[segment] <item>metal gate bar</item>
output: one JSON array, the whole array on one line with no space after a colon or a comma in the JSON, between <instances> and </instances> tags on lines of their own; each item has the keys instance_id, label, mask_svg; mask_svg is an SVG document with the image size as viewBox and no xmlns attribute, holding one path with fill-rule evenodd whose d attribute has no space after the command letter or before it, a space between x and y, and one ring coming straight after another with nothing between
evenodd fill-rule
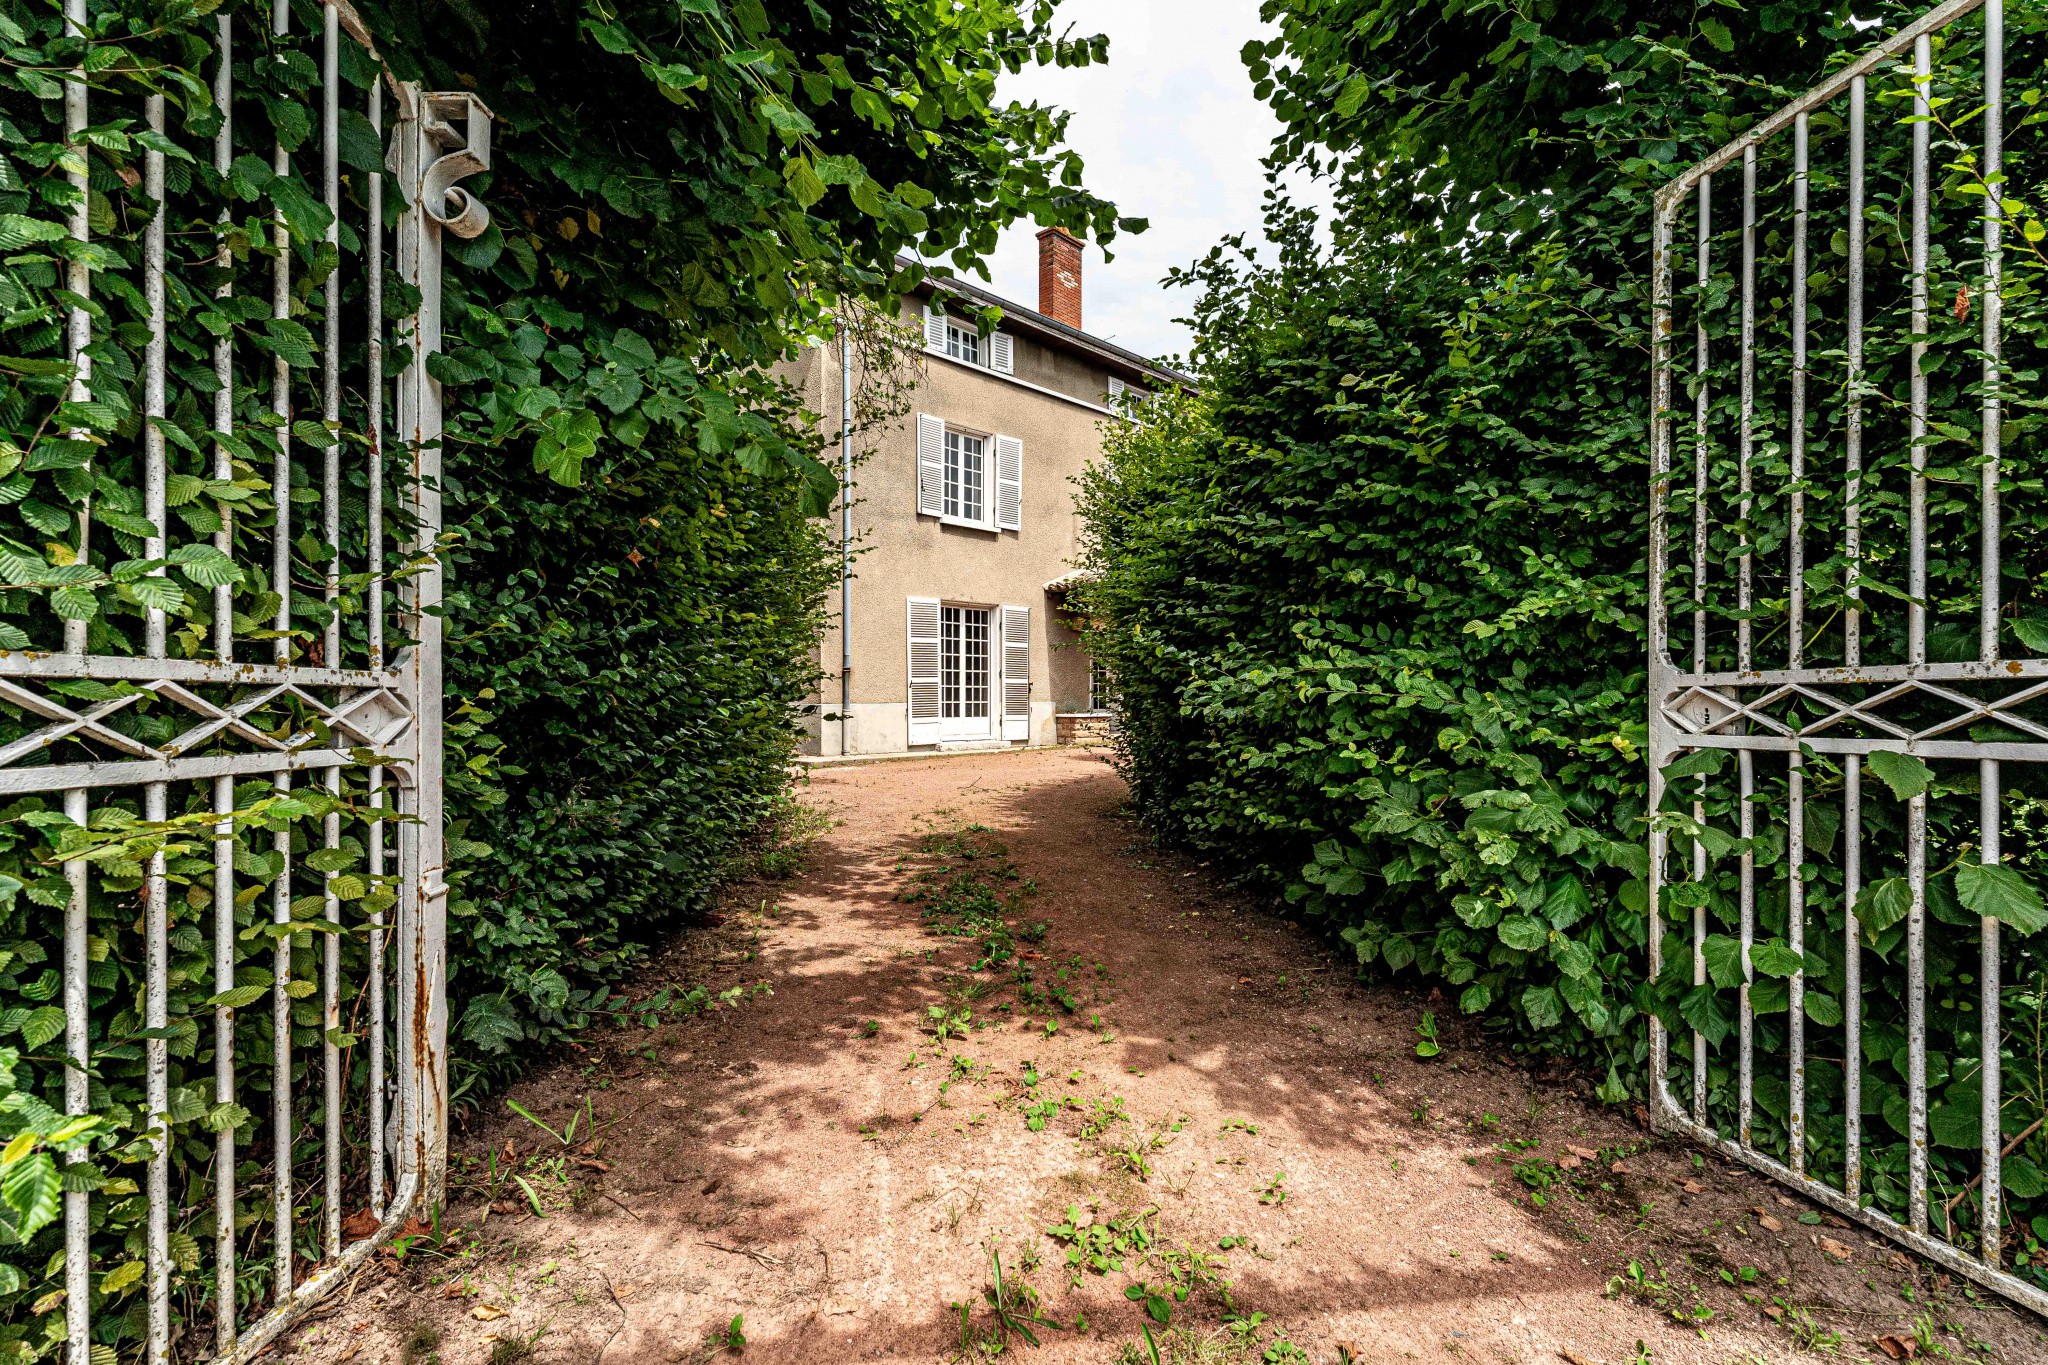
<instances>
[{"instance_id":1,"label":"metal gate bar","mask_svg":"<svg viewBox=\"0 0 2048 1365\"><path fill-rule=\"evenodd\" d=\"M271 982L273 1305L244 1327L237 1302L236 1130L214 1136L213 1351L222 1360L249 1361L440 1193L445 1167L445 882L440 821L440 391L425 362L440 345L441 232L479 236L489 215L454 182L488 168L490 111L471 94L434 94L391 80L400 107L389 162L406 195L396 239L402 278L421 294L420 312L399 322L409 364L398 380L399 433L408 459L404 498L416 530L398 600L408 644L394 661L385 658L383 175L365 177L365 437L367 650L359 661L344 660L343 595L343 275L339 262L324 284L320 360L322 595L327 611L316 660L293 656L293 375L283 354L274 354L269 395L278 446L269 483L274 510L269 585L278 597L270 664L236 660L233 583L213 587L210 658L168 658L168 612L155 600L146 608L141 655L94 653L87 620L66 617L61 653L0 652L0 701L48 723L0 749L0 795L60 794L66 816L85 826L95 791L139 788L144 822L168 820L171 788L211 783L211 983L220 998L235 990L236 779L263 776L283 795L300 772L332 798L342 795L344 769L359 770L371 812L364 855L372 887L388 874L384 811L398 816L396 926L381 908L367 913L367 1201L375 1231L345 1236L344 1112L350 1067L343 1046L341 934L319 931L321 1154L319 1264L303 1281L294 1272L293 934L276 935ZM169 1017L170 869L160 848L143 875L145 1101L151 1114L146 1177L146 1360L169 1361L174 1352ZM148 333L142 369L143 556L149 577L168 577L166 157L159 144L145 152L141 190L157 208L144 233L142 271ZM90 862L68 860L62 967L67 1115L88 1113L92 1070ZM325 241L341 259L341 43L354 40L380 65L368 34L342 0L323 0L320 40L321 201L330 214ZM89 1189L64 1193L65 1332L71 1365L91 1365L93 1260ZM66 265L71 402L92 399L92 272L76 252ZM235 479L235 343L232 329L213 340L212 476ZM65 131L77 200L68 226L73 242L88 242L88 76L78 67L65 80ZM218 15L213 169L224 178L234 164L234 16ZM237 1101L234 1005L213 1004L212 1096L219 1105ZM183 711L185 727L170 738L133 736L104 722L141 696ZM291 227L281 206L272 211L272 319L291 320ZM278 832L270 923L293 924L293 839ZM233 299L232 209L224 202L212 262L225 272L211 299ZM78 681L131 685L111 699L79 704L60 685ZM320 871L322 919L339 924L344 898L332 868ZM275 47L291 39L288 0L272 0L268 38ZM211 548L234 556L233 509L224 503ZM77 516L76 562L91 563L91 502ZM322 850L343 848L342 815L327 814L318 838ZM87 0L64 0L66 33L87 31ZM147 129L166 134L164 97L143 101ZM372 84L367 119L382 137L384 88ZM397 1144L387 1146L387 1085L396 1101ZM292 730L259 728L295 711L308 718ZM283 143L272 146L273 173L291 173ZM396 947L395 975L387 977L383 954ZM387 1052L387 1024L396 1023L396 1053Z\"/></svg>"},{"instance_id":2,"label":"metal gate bar","mask_svg":"<svg viewBox=\"0 0 2048 1365\"><path fill-rule=\"evenodd\" d=\"M1984 28L1982 175L1995 188L2002 163L2002 0L1948 0L1664 186L1656 197L1653 237L1650 811L1665 809L1668 765L1687 751L1735 750L1740 838L1755 837L1756 757L1785 754L1787 947L1805 954L1807 755L1826 755L1842 764L1844 939L1844 1176L1841 1189L1807 1174L1806 972L1789 979L1787 1161L1757 1148L1753 1128L1756 1059L1751 996L1758 893L1754 844L1743 843L1737 896L1741 953L1735 1136L1727 1137L1710 1122L1707 1038L1693 1032L1690 1110L1669 1089L1670 1039L1660 1019L1650 1017L1652 1119L1658 1128L1695 1138L2035 1311L2048 1314L2048 1293L2006 1272L2002 1257L1999 920L1981 916L1978 1006L1981 1036L1981 1216L1974 1256L1929 1228L1926 980L1928 795L1908 798L1904 845L1910 908L1905 920L1909 1143L1905 1224L1868 1205L1863 1183L1861 945L1855 906L1864 882L1863 756L1879 750L1978 765L1980 860L2000 861L2001 762L2048 762L2048 730L2019 711L2048 694L2048 660L2000 658L2001 194L1983 195L1982 229L1978 660L1938 664L1927 659L1929 386L1921 364L1928 346L1932 38L1981 8ZM1911 135L1906 661L1864 663L1866 314L1867 78L1910 50L1913 89ZM1809 664L1806 614L1811 116L1846 96L1848 155L1840 551L1846 563L1839 666ZM1785 667L1759 669L1753 657L1753 458L1756 447L1756 247L1759 150L1790 131L1790 342ZM1713 279L1713 176L1741 160L1737 452L1734 669L1713 668L1709 645L1711 355L1705 298ZM1674 467L1673 242L1688 198L1696 205L1695 429L1690 558L1691 667L1672 656ZM1652 822L1648 934L1651 978L1664 971L1664 920L1674 881L1670 829ZM1706 895L1692 896L1693 986L1708 985ZM1883 711L1899 700L1940 703L1948 712L1902 723ZM1992 720L2029 738L1974 743L1958 731ZM1688 880L1706 884L1710 862L1704 841L1693 836ZM1773 710L1795 701L1823 713L1804 725ZM1705 825L1707 777L1699 775L1690 810ZM1961 690L1990 682L2008 689L1991 698Z\"/></svg>"}]
</instances>

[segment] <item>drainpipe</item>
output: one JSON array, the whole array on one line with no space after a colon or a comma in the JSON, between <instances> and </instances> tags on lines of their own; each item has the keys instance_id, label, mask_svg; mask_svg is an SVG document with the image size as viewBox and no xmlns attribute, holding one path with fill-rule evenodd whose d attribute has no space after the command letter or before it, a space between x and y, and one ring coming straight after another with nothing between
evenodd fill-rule
<instances>
[{"instance_id":1,"label":"drainpipe","mask_svg":"<svg viewBox=\"0 0 2048 1365\"><path fill-rule=\"evenodd\" d=\"M852 523L851 518L852 471L853 465L851 425L851 356L849 332L843 321L840 326L842 422L841 442L842 452L841 502L842 506L841 632L842 650L840 677L840 755L848 754L848 730L850 711L850 675L852 667L851 632L852 620L850 596Z\"/></svg>"}]
</instances>

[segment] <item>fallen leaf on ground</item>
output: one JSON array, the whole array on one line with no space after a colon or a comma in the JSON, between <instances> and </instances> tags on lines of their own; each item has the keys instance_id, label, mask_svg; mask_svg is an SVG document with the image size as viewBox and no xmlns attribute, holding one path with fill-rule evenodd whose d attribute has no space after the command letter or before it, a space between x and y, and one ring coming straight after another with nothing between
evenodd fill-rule
<instances>
[{"instance_id":1,"label":"fallen leaf on ground","mask_svg":"<svg viewBox=\"0 0 2048 1365\"><path fill-rule=\"evenodd\" d=\"M1919 1350L1919 1343L1917 1339L1895 1335L1885 1335L1876 1338L1874 1344L1888 1357L1893 1360L1907 1360L1917 1358Z\"/></svg>"},{"instance_id":2,"label":"fallen leaf on ground","mask_svg":"<svg viewBox=\"0 0 2048 1365\"><path fill-rule=\"evenodd\" d=\"M1252 977L1239 977L1239 984L1250 984L1252 981Z\"/></svg>"},{"instance_id":3,"label":"fallen leaf on ground","mask_svg":"<svg viewBox=\"0 0 2048 1365\"><path fill-rule=\"evenodd\" d=\"M1565 1144L1566 1150L1574 1156L1587 1161L1598 1161L1599 1154L1597 1150L1589 1149L1569 1143Z\"/></svg>"},{"instance_id":4,"label":"fallen leaf on ground","mask_svg":"<svg viewBox=\"0 0 2048 1365\"><path fill-rule=\"evenodd\" d=\"M1773 1304L1762 1307L1763 1313L1775 1322L1783 1319L1786 1310L1781 1306Z\"/></svg>"},{"instance_id":5,"label":"fallen leaf on ground","mask_svg":"<svg viewBox=\"0 0 2048 1365\"><path fill-rule=\"evenodd\" d=\"M1823 1217L1827 1225L1845 1230L1851 1226L1847 1220L1833 1214L1828 1214Z\"/></svg>"},{"instance_id":6,"label":"fallen leaf on ground","mask_svg":"<svg viewBox=\"0 0 2048 1365\"><path fill-rule=\"evenodd\" d=\"M1898 1250L1893 1250L1888 1253L1887 1260L1896 1268L1909 1271L1914 1268L1914 1264L1910 1257Z\"/></svg>"},{"instance_id":7,"label":"fallen leaf on ground","mask_svg":"<svg viewBox=\"0 0 2048 1365\"><path fill-rule=\"evenodd\" d=\"M1615 1160L1609 1167L1611 1173L1618 1174L1627 1174L1631 1172L1622 1160Z\"/></svg>"},{"instance_id":8,"label":"fallen leaf on ground","mask_svg":"<svg viewBox=\"0 0 2048 1365\"><path fill-rule=\"evenodd\" d=\"M1848 1261L1853 1257L1853 1251L1849 1246L1831 1237L1821 1237L1817 1239L1817 1244L1824 1253L1840 1261Z\"/></svg>"},{"instance_id":9,"label":"fallen leaf on ground","mask_svg":"<svg viewBox=\"0 0 2048 1365\"><path fill-rule=\"evenodd\" d=\"M1685 1181L1682 1187L1685 1193L1696 1195L1704 1192L1705 1187L1699 1183L1694 1181Z\"/></svg>"},{"instance_id":10,"label":"fallen leaf on ground","mask_svg":"<svg viewBox=\"0 0 2048 1365\"><path fill-rule=\"evenodd\" d=\"M1760 1210L1756 1210L1758 1224L1766 1230L1775 1233L1780 1232L1784 1229L1782 1222L1770 1214Z\"/></svg>"},{"instance_id":11,"label":"fallen leaf on ground","mask_svg":"<svg viewBox=\"0 0 2048 1365\"><path fill-rule=\"evenodd\" d=\"M412 1218L407 1220L402 1227L400 1235L406 1237L413 1237L430 1236L434 1230L429 1224L416 1218Z\"/></svg>"},{"instance_id":12,"label":"fallen leaf on ground","mask_svg":"<svg viewBox=\"0 0 2048 1365\"><path fill-rule=\"evenodd\" d=\"M493 1213L504 1214L510 1214L516 1211L518 1207L514 1201L508 1200L499 1200L492 1203L490 1207Z\"/></svg>"},{"instance_id":13,"label":"fallen leaf on ground","mask_svg":"<svg viewBox=\"0 0 2048 1365\"><path fill-rule=\"evenodd\" d=\"M1576 1169L1582 1164L1582 1159L1575 1155L1568 1154L1558 1157L1555 1164L1562 1170L1570 1171Z\"/></svg>"},{"instance_id":14,"label":"fallen leaf on ground","mask_svg":"<svg viewBox=\"0 0 2048 1365\"><path fill-rule=\"evenodd\" d=\"M493 1320L505 1316L505 1309L489 1304L479 1304L472 1311L472 1315L475 1319L483 1321Z\"/></svg>"},{"instance_id":15,"label":"fallen leaf on ground","mask_svg":"<svg viewBox=\"0 0 2048 1365\"><path fill-rule=\"evenodd\" d=\"M1557 1354L1570 1365L1592 1365L1592 1362L1572 1351L1560 1348Z\"/></svg>"},{"instance_id":16,"label":"fallen leaf on ground","mask_svg":"<svg viewBox=\"0 0 2048 1365\"><path fill-rule=\"evenodd\" d=\"M350 1241L359 1241L373 1236L381 1227L381 1221L367 1208L359 1210L345 1218L342 1224L343 1236Z\"/></svg>"},{"instance_id":17,"label":"fallen leaf on ground","mask_svg":"<svg viewBox=\"0 0 2048 1365\"><path fill-rule=\"evenodd\" d=\"M1802 1207L1800 1201L1781 1194L1774 1196L1777 1203L1783 1207L1796 1209Z\"/></svg>"}]
</instances>

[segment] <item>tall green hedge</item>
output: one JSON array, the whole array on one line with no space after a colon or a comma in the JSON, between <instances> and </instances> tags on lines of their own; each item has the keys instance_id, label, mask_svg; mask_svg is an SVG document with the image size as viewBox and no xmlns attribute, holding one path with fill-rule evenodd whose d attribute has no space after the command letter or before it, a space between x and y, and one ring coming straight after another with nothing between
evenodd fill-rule
<instances>
[{"instance_id":1,"label":"tall green hedge","mask_svg":"<svg viewBox=\"0 0 2048 1365\"><path fill-rule=\"evenodd\" d=\"M1279 201L1266 223L1278 257L1260 260L1228 242L1189 270L1203 391L1118 434L1084 492L1096 651L1115 671L1123 715L1122 761L1146 817L1266 893L1328 922L1367 972L1427 982L1501 1042L1578 1058L1611 1102L1646 1093L1647 1011L1670 1026L1680 1073L1704 1035L1710 1116L1731 1132L1736 1113L1737 862L1746 847L1758 864L1756 1141L1786 1152L1788 975L1805 968L1810 1169L1839 1180L1843 1165L1841 767L1808 763L1806 956L1786 951L1784 766L1759 760L1757 838L1740 842L1734 766L1688 759L1680 796L1655 817L1690 847L1690 797L1703 779L1709 875L1674 892L1662 978L1647 981L1646 604L1649 208L1654 189L1869 42L1869 29L1817 0L1738 6L1273 0L1279 35L1246 48L1249 70L1286 125L1275 163L1316 165L1337 187L1338 211L1321 217ZM2005 769L2011 902L1990 895L1975 862L1976 770L1897 763L1864 781L1865 1198L1906 1217L1903 797L1930 796L1928 1011L1934 1219L1972 1235L1977 1116L1976 916L1994 913L2009 926L2004 1133L2016 1139L2048 1108L2043 1049L2041 777L2019 764ZM1757 554L1759 660L1782 657L1786 591L1787 170L1780 149L1760 164L1759 279L1758 502L1747 523L1735 518L1736 172L1720 177L1713 279L1697 290L1681 254L1678 334L1686 363L1695 319L1712 338L1711 614L1720 668L1737 614L1730 587L1743 548ZM1968 21L1940 46L1932 350L1932 657L1975 658L1976 318L1975 220L1983 201L1970 161L1979 30ZM2048 521L2038 496L2042 342L2039 114L2043 7L2009 5L2007 182L2014 218L2007 307L2005 648L2037 654L2048 638L2037 585ZM1905 78L1872 76L1866 632L1871 659L1903 656ZM1840 654L1845 561L1831 546L1842 520L1843 124L1838 110L1815 115L1807 603L1812 660ZM2036 1131L2009 1163L2010 1263L2038 1276L2048 1237L2048 1142ZM1709 980L1696 988L1688 923L1695 904L1707 911ZM1858 17L1896 24L1919 9L1888 6ZM1671 590L1689 598L1690 568L1681 552Z\"/></svg>"},{"instance_id":2,"label":"tall green hedge","mask_svg":"<svg viewBox=\"0 0 2048 1365\"><path fill-rule=\"evenodd\" d=\"M785 790L795 703L808 692L828 557L822 512L836 491L816 422L772 376L773 363L829 335L834 308L863 298L889 305L921 275L903 256L977 269L1005 223L1024 215L1106 240L1130 224L1083 187L1059 111L996 101L996 75L1029 63L1088 64L1107 44L1055 29L1053 3L932 5L919 0L368 0L333 7L367 28L388 68L351 40L339 51L343 223L330 246L319 177L322 0L289 0L290 35L272 37L272 0L90 0L79 36L47 0L0 1L0 649L56 649L66 621L85 621L92 653L135 654L147 606L167 612L174 655L208 652L214 587L229 588L244 659L283 607L292 657L306 661L335 610L353 647L364 630L361 582L327 606L317 589L338 547L357 565L366 541L362 234L369 176L382 162L364 98L386 76L477 92L495 112L493 171L467 183L494 215L485 236L451 246L444 293L445 466L453 1065L459 1087L500 1076L603 1011L628 965L705 896ZM215 997L207 794L177 786L170 832L144 821L135 789L98 790L84 829L39 797L0 811L0 1360L60 1352L65 1318L59 1209L63 1189L89 1193L94 1349L134 1354L145 1330L143 1165L162 1133L170 1156L173 1337L186 1355L211 1339L214 1135L236 1131L240 1305L260 1313L283 1255L320 1262L324 1222L364 1199L368 1060L358 1032L326 1029L316 991L326 942L343 956L339 1004L351 1030L364 1018L368 912L394 898L367 874L361 788L343 787L343 844L320 849L328 796L303 784L282 801L260 780L240 787L234 987ZM274 540L269 469L282 437L269 400L273 358L284 361L293 408L294 501L317 505L318 450L345 449L340 548L294 524L287 602L211 546L229 507L239 564L266 563ZM143 237L160 212L167 236L169 526L143 517ZM64 863L88 851L89 1113L64 1115ZM169 849L168 1028L144 1038L143 860ZM343 1060L344 1210L322 1207L323 1042ZM87 702L123 699L108 726L149 742L174 733L163 699L90 679L52 685ZM91 268L91 401L70 402L64 267ZM234 163L213 170L215 16L235 19ZM212 482L213 338L232 335L230 452L238 481ZM295 1090L291 1216L277 1220L269 1092ZM325 428L314 350L331 308L343 314L341 421ZM271 1074L272 935L284 945L293 1074ZM213 1101L215 1008L235 1009L236 1102ZM147 1044L169 1054L169 1111L145 1112ZM82 78L92 123L67 146L63 95ZM43 725L35 710L4 703L0 743ZM270 318L273 259L290 265L289 318ZM140 171L148 149L168 157L161 205ZM340 925L303 917L344 883ZM386 318L405 315L411 292L387 273ZM150 93L168 105L161 140L141 120ZM263 923L271 891L299 917L281 929ZM82 206L93 240L71 241L66 222ZM168 562L140 558L161 531Z\"/></svg>"}]
</instances>

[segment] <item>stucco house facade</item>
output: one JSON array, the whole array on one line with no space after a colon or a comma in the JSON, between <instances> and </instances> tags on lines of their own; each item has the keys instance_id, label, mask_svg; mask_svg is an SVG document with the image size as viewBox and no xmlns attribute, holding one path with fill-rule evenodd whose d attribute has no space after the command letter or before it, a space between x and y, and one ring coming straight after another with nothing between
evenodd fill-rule
<instances>
[{"instance_id":1,"label":"stucco house facade","mask_svg":"<svg viewBox=\"0 0 2048 1365\"><path fill-rule=\"evenodd\" d=\"M939 280L901 301L916 362L907 413L890 427L861 437L872 453L856 471L844 520L858 550L842 592L835 593L820 659L822 682L803 751L821 757L1051 745L1100 719L1104 698L1064 606L1064 583L1075 571L1080 531L1075 477L1100 453L1104 423L1128 420L1145 396L1188 378L1085 332L1081 325L1081 244L1050 229L1040 235L1040 301L1035 311L961 281ZM807 352L794 378L814 410L837 417L848 382L839 346ZM993 304L1003 312L999 328L984 333L971 316Z\"/></svg>"}]
</instances>

